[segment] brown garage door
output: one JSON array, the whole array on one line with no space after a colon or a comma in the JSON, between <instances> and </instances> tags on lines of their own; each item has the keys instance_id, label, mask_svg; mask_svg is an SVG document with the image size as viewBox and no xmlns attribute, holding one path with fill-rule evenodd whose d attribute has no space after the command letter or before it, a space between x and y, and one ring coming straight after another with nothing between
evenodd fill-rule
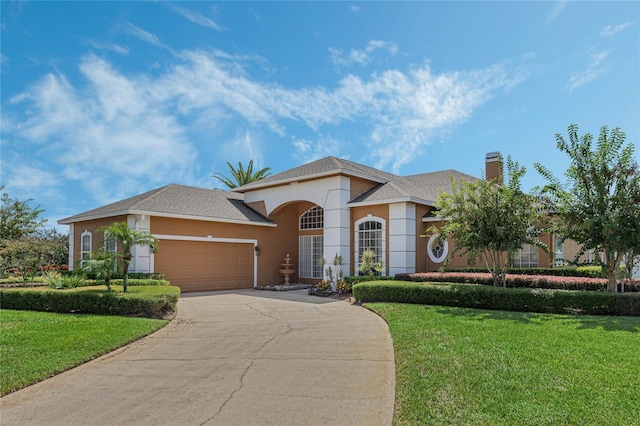
<instances>
[{"instance_id":1,"label":"brown garage door","mask_svg":"<svg viewBox=\"0 0 640 426\"><path fill-rule=\"evenodd\" d=\"M179 286L183 292L253 288L254 254L253 245L245 243L203 242L161 240L158 251L155 255L154 266L155 271L165 274L166 279L174 285Z\"/></svg>"}]
</instances>

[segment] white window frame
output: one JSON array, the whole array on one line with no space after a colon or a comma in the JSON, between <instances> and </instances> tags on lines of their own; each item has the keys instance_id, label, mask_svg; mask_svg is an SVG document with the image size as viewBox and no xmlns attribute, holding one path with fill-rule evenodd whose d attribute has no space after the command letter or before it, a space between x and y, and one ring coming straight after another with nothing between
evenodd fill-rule
<instances>
[{"instance_id":1,"label":"white window frame","mask_svg":"<svg viewBox=\"0 0 640 426\"><path fill-rule=\"evenodd\" d=\"M115 254L118 252L118 242L116 238L108 233L107 231L104 232L103 249L106 253L107 252ZM117 260L114 264L114 270L116 273L118 268L118 264ZM109 241L113 239L113 244L111 249L109 246L108 241Z\"/></svg>"},{"instance_id":2,"label":"white window frame","mask_svg":"<svg viewBox=\"0 0 640 426\"><path fill-rule=\"evenodd\" d=\"M532 268L539 267L539 252L538 247L530 244L525 244L522 248L515 253L513 261L513 267L518 268ZM536 257L536 262L532 261L532 254L535 253ZM527 259L523 261L523 257Z\"/></svg>"},{"instance_id":3,"label":"white window frame","mask_svg":"<svg viewBox=\"0 0 640 426\"><path fill-rule=\"evenodd\" d=\"M439 234L433 234L429 239L427 243L427 253L430 260L435 263L441 263L447 258L449 248L448 241L444 240L441 245L442 252L439 256L434 253L434 249L433 244L434 246L436 240L439 236Z\"/></svg>"},{"instance_id":4,"label":"white window frame","mask_svg":"<svg viewBox=\"0 0 640 426\"><path fill-rule=\"evenodd\" d=\"M319 206L314 206L305 211L299 218L299 230L309 230L324 229L324 209Z\"/></svg>"},{"instance_id":5,"label":"white window frame","mask_svg":"<svg viewBox=\"0 0 640 426\"><path fill-rule=\"evenodd\" d=\"M83 268L85 261L91 259L92 245L92 233L86 229L81 235L80 254L80 267ZM88 237L88 250L86 250L87 246L85 244L85 237Z\"/></svg>"},{"instance_id":6,"label":"white window frame","mask_svg":"<svg viewBox=\"0 0 640 426\"><path fill-rule=\"evenodd\" d=\"M380 243L381 249L381 253L377 253L378 255L376 261L382 262L383 268L382 275L387 275L386 255L387 251L386 242L386 220L382 218L370 215L369 215L356 221L354 225L354 260L356 274L358 273L361 259L361 252L371 247L366 247L361 250L360 232L360 225L361 225L367 222L376 222L381 224L381 229L377 230L381 232L381 239Z\"/></svg>"},{"instance_id":7,"label":"white window frame","mask_svg":"<svg viewBox=\"0 0 640 426\"><path fill-rule=\"evenodd\" d=\"M300 278L321 279L323 278L323 269L319 262L323 254L324 235L301 235L299 238L299 256L298 261Z\"/></svg>"}]
</instances>

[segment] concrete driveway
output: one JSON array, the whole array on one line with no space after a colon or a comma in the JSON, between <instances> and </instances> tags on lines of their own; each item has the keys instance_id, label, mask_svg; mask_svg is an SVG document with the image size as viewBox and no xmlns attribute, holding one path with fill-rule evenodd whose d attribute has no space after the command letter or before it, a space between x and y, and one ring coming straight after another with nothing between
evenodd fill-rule
<instances>
[{"instance_id":1,"label":"concrete driveway","mask_svg":"<svg viewBox=\"0 0 640 426\"><path fill-rule=\"evenodd\" d=\"M395 377L392 343L386 323L379 317L363 308L340 301L306 295L306 291L274 292L254 290L229 292L195 293L182 295L176 320L163 329L135 343L65 373L4 397L0 399L0 425L11 425L368 425L390 425L393 412Z\"/></svg>"}]
</instances>

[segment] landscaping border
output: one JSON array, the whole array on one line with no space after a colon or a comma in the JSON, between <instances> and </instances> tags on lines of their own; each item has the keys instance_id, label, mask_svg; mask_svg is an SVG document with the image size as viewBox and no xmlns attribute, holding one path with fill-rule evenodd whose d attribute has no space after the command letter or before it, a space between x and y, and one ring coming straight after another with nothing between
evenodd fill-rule
<instances>
[{"instance_id":1,"label":"landscaping border","mask_svg":"<svg viewBox=\"0 0 640 426\"><path fill-rule=\"evenodd\" d=\"M640 293L617 293L557 290L491 287L482 285L462 284L391 282L370 281L353 285L353 294L356 300L363 302L388 302L422 304L473 308L482 309L527 312L624 316L640 316Z\"/></svg>"},{"instance_id":2,"label":"landscaping border","mask_svg":"<svg viewBox=\"0 0 640 426\"><path fill-rule=\"evenodd\" d=\"M165 318L175 312L180 293L179 287L170 286L165 294L144 294L112 292L74 291L46 290L40 291L15 289L0 290L0 306L4 309L39 311L47 312L110 315L153 318Z\"/></svg>"}]
</instances>

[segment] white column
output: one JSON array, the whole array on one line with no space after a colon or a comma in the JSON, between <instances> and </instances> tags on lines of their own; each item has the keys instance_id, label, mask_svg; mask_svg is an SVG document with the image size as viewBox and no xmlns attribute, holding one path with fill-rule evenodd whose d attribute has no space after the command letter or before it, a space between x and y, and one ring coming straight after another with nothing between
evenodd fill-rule
<instances>
[{"instance_id":1,"label":"white column","mask_svg":"<svg viewBox=\"0 0 640 426\"><path fill-rule=\"evenodd\" d=\"M394 275L400 273L410 273L415 272L416 252L416 220L415 205L411 203L395 203L389 205L389 274Z\"/></svg>"},{"instance_id":2,"label":"white column","mask_svg":"<svg viewBox=\"0 0 640 426\"><path fill-rule=\"evenodd\" d=\"M74 239L74 225L72 222L69 226L69 243L68 264L69 269L71 272L74 268L74 246L75 248Z\"/></svg>"},{"instance_id":3,"label":"white column","mask_svg":"<svg viewBox=\"0 0 640 426\"><path fill-rule=\"evenodd\" d=\"M350 199L350 182L349 178L341 176L339 179L339 186L329 190L323 207L324 211L324 228L323 235L324 243L323 254L328 266L333 266L333 260L336 255L342 256L342 271L344 276L351 275L350 266L350 214L347 204Z\"/></svg>"},{"instance_id":4,"label":"white column","mask_svg":"<svg viewBox=\"0 0 640 426\"><path fill-rule=\"evenodd\" d=\"M143 272L148 273L153 272L153 262L151 250L148 245L137 245L132 248L132 259L130 267L130 272ZM127 222L130 228L137 231L145 231L150 232L150 216L146 215L128 215Z\"/></svg>"}]
</instances>

